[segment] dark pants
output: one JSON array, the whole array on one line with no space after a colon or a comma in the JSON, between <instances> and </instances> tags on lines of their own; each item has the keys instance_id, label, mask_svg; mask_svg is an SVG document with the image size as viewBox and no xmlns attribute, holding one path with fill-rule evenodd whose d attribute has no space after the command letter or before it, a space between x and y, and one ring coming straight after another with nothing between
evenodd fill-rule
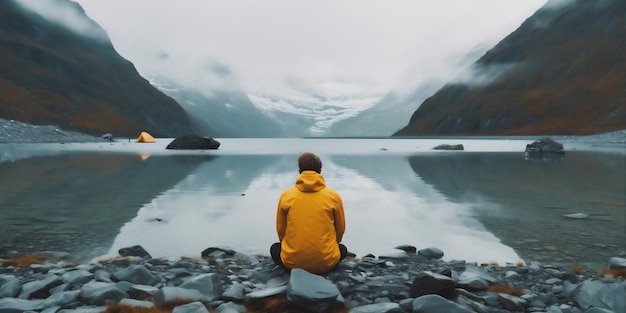
<instances>
[{"instance_id":1,"label":"dark pants","mask_svg":"<svg viewBox=\"0 0 626 313\"><path fill-rule=\"evenodd\" d=\"M275 264L282 266L284 266L284 265L280 256L281 250L281 244L282 243L278 242L273 244L270 248L270 251L271 257ZM342 244L339 244L340 254L341 254L340 259L339 261L343 260L347 255L348 251L346 246Z\"/></svg>"}]
</instances>

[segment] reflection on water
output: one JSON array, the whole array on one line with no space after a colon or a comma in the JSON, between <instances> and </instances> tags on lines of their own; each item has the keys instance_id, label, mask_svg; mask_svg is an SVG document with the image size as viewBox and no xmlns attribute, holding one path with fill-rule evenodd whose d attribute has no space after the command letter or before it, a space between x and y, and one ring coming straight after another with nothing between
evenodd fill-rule
<instances>
[{"instance_id":1,"label":"reflection on water","mask_svg":"<svg viewBox=\"0 0 626 313\"><path fill-rule=\"evenodd\" d=\"M69 151L37 157L20 156L18 160L0 159L0 197L1 229L0 257L13 249L23 253L58 249L87 258L116 254L119 248L139 243L154 256L198 256L206 247L224 245L252 253L267 253L269 245L277 240L274 221L277 201L282 190L291 186L297 177L297 155L306 150L319 153L324 163L323 172L328 184L342 194L347 215L347 230L343 242L358 255L388 253L397 245L408 244L421 248L438 247L445 252L445 259L461 259L480 262L516 262L521 259L594 265L605 264L609 257L625 253L626 231L625 180L622 169L626 166L623 153L572 151L561 160L549 162L525 159L522 152L496 152L501 141L467 141L465 152L432 152L433 143L391 140L327 141L293 139L293 149L279 140L281 152L271 153L273 140L249 140L256 146L246 153L246 140L238 139L224 145L224 150L190 154L164 152L155 146L141 146L141 153L135 153L130 145L103 152ZM562 217L570 213L587 213L589 219L575 220ZM502 147L524 147L524 142L502 141ZM488 152L472 152L472 147L489 146ZM226 148L237 144L237 153Z\"/></svg>"},{"instance_id":2,"label":"reflection on water","mask_svg":"<svg viewBox=\"0 0 626 313\"><path fill-rule=\"evenodd\" d=\"M197 257L203 249L213 245L226 245L240 250L266 254L271 243L277 240L274 227L276 204L281 191L294 183L297 176L295 156L228 156L204 164L170 190L162 194L140 210L136 218L122 228L110 251L114 256L120 248L133 244L141 244L154 256L188 255ZM323 155L323 170L327 183L342 194L347 218L347 230L343 242L358 255L387 253L396 245L409 244L421 247L438 247L446 251L446 257L482 261L518 261L519 257L512 249L502 244L471 216L468 208L445 200L429 186L424 184L412 173L406 158L401 156L343 156L337 159ZM474 247L482 247L484 251L477 255ZM377 170L382 174L376 177Z\"/></svg>"},{"instance_id":3,"label":"reflection on water","mask_svg":"<svg viewBox=\"0 0 626 313\"><path fill-rule=\"evenodd\" d=\"M434 187L450 201L472 208L478 220L506 244L514 248L524 259L583 264L595 267L606 266L607 260L613 256L626 254L626 178L624 174L626 159L623 154L574 151L568 153L561 159L527 160L514 153L477 153L434 156L414 156L410 158L410 165L423 181ZM572 219L564 216L581 212L589 217L583 219Z\"/></svg>"},{"instance_id":4,"label":"reflection on water","mask_svg":"<svg viewBox=\"0 0 626 313\"><path fill-rule=\"evenodd\" d=\"M84 154L56 154L51 156L27 158L0 163L0 215L0 257L15 251L22 253L30 253L40 251L65 251L80 259L89 258L106 253L121 226L137 214L137 209L179 181L199 164L208 160L207 157L189 156L153 157L143 161L138 155L124 154L107 154L88 153Z\"/></svg>"}]
</instances>

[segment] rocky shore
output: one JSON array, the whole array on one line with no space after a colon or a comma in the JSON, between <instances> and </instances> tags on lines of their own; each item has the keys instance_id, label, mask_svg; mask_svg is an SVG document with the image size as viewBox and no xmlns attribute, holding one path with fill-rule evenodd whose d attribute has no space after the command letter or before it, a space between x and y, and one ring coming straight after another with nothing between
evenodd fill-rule
<instances>
[{"instance_id":1,"label":"rocky shore","mask_svg":"<svg viewBox=\"0 0 626 313\"><path fill-rule=\"evenodd\" d=\"M63 130L58 127L51 125L34 125L12 120L8 120L0 118L0 143L59 143L82 142L96 142L103 141L102 137L93 136L76 132L71 132Z\"/></svg>"},{"instance_id":2,"label":"rocky shore","mask_svg":"<svg viewBox=\"0 0 626 313\"><path fill-rule=\"evenodd\" d=\"M411 246L396 247L394 255L349 257L328 273L319 276L299 269L288 271L273 264L269 256L244 254L225 247L214 247L204 250L201 258L153 258L140 246L121 249L119 258L81 264L72 262L67 256L57 255L37 264L20 264L20 259L0 259L0 312L85 313L108 312L217 312L221 313L248 312L339 312L363 313L374 312L452 313L472 312L489 313L512 312L581 313L626 313L626 259L617 257L611 258L604 273L589 272L575 268L562 268L537 262L526 264L475 264L462 261L442 261L443 251L435 248L417 249Z\"/></svg>"}]
</instances>

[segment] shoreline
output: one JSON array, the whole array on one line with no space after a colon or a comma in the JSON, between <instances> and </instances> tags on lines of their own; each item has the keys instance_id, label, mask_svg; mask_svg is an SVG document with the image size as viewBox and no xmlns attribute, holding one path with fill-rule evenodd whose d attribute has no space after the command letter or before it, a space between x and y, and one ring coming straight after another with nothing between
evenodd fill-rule
<instances>
[{"instance_id":1,"label":"shoreline","mask_svg":"<svg viewBox=\"0 0 626 313\"><path fill-rule=\"evenodd\" d=\"M263 312L268 302L280 302L284 309L273 312L319 312L320 307L328 308L323 312L442 312L435 310L415 311L415 307L424 303L454 306L456 312L584 312L592 308L603 308L607 312L624 312L624 303L618 300L626 298L626 281L621 277L601 274L577 268L566 268L535 262L528 264L474 264L460 260L447 262L440 260L442 250L432 248L417 250L410 246L396 247L397 253L393 255L344 259L333 271L319 275L284 270L273 264L269 256L244 254L225 247L211 247L202 252L202 258L165 258L153 259L140 245L121 249L119 258L89 263L73 263L63 257L23 267L1 265L9 260L0 261L0 310L15 310L70 313L105 312L107 307L121 309L132 307L197 306L202 312L236 312ZM322 288L312 293L338 293L335 297L321 299L306 295L296 299L290 294L298 283L298 276L303 274L309 288ZM626 276L626 258L610 259L612 265ZM322 287L309 283L322 277ZM183 304L174 302L175 297L185 299ZM224 311L227 307L234 311Z\"/></svg>"},{"instance_id":2,"label":"shoreline","mask_svg":"<svg viewBox=\"0 0 626 313\"><path fill-rule=\"evenodd\" d=\"M0 144L9 143L74 143L97 142L106 142L110 141L101 136L91 135L79 132L67 131L53 125L35 125L13 120L7 120L0 117ZM424 136L418 137L406 136L352 137L302 137L303 140L310 139L439 139L443 140L454 139L458 140L465 139L484 139L502 137L516 137L527 140L537 140L544 137L550 137L556 140L569 140L573 138L580 138L585 139L584 142L601 143L626 143L626 129L609 132L587 135L529 135L495 136L480 135L474 136ZM127 139L125 136L120 138Z\"/></svg>"}]
</instances>

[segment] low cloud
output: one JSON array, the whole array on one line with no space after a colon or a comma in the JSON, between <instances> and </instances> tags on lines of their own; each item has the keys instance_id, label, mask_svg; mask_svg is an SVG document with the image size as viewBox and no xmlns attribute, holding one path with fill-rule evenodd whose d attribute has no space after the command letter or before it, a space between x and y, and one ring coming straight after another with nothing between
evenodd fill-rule
<instances>
[{"instance_id":1,"label":"low cloud","mask_svg":"<svg viewBox=\"0 0 626 313\"><path fill-rule=\"evenodd\" d=\"M63 26L76 33L103 41L109 40L106 32L95 22L85 16L84 12L80 6L73 2L57 0L13 0L23 8L36 13L49 21Z\"/></svg>"},{"instance_id":2,"label":"low cloud","mask_svg":"<svg viewBox=\"0 0 626 313\"><path fill-rule=\"evenodd\" d=\"M452 79L451 83L462 84L473 88L478 87L485 86L500 78L501 76L505 74L514 67L514 64L494 64L484 65L476 64L459 73L459 75Z\"/></svg>"},{"instance_id":3,"label":"low cloud","mask_svg":"<svg viewBox=\"0 0 626 313\"><path fill-rule=\"evenodd\" d=\"M410 90L413 82L427 81L432 77L450 77L459 70L455 64L477 45L492 46L516 28L539 7L544 4L546 0L533 0L514 2L495 0L478 0L469 2L464 0L420 1L400 0L391 5L385 2L372 0L266 1L214 1L180 0L174 4L168 0L75 0L84 7L88 14L106 29L120 54L132 61L141 72L159 71L195 85L205 84L204 89L241 87L249 94L270 95L274 98L290 99L305 92L330 99L379 97L399 86L404 90ZM207 64L224 64L231 72L226 83L220 80L219 75L207 75ZM164 52L171 58L165 62L156 56Z\"/></svg>"}]
</instances>

